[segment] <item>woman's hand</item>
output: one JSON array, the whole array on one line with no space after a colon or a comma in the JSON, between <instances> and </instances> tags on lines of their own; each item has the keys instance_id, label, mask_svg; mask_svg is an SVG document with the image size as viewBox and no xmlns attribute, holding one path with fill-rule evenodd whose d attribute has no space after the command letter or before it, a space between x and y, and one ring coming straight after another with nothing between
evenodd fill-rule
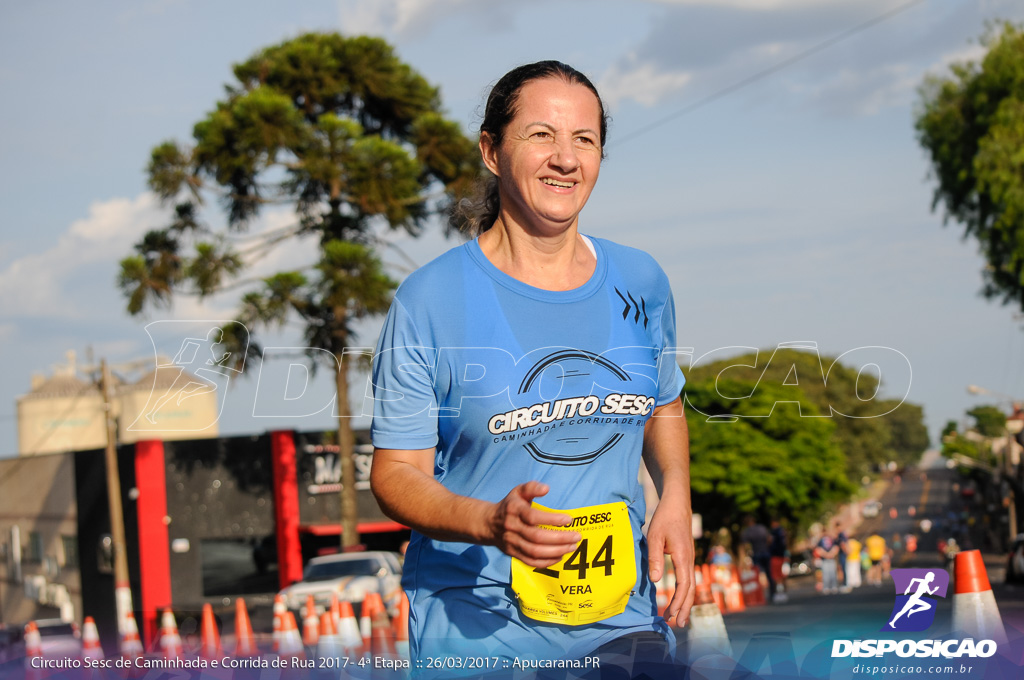
<instances>
[{"instance_id":1,"label":"woman's hand","mask_svg":"<svg viewBox=\"0 0 1024 680\"><path fill-rule=\"evenodd\" d=\"M692 521L689 504L684 503L676 496L667 496L660 501L652 518L647 537L649 553L648 557L650 578L652 582L660 580L664 573L664 554L670 555L676 579L675 591L665 611L666 620L680 627L686 624L695 596L694 563L694 545L692 535Z\"/></svg>"},{"instance_id":2,"label":"woman's hand","mask_svg":"<svg viewBox=\"0 0 1024 680\"><path fill-rule=\"evenodd\" d=\"M544 528L539 525L560 526L569 526L572 520L569 515L543 511L532 506L533 499L549 492L549 486L533 480L515 487L504 499L493 505L488 521L493 537L489 543L497 547L510 556L517 558L530 567L547 567L559 562L562 557L576 548L582 538L577 531L563 531Z\"/></svg>"}]
</instances>

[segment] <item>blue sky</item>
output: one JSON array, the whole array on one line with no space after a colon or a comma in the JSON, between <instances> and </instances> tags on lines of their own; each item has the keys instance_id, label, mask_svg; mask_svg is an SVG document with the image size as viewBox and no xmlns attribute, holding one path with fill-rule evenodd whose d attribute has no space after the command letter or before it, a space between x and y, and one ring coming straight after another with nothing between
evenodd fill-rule
<instances>
[{"instance_id":1,"label":"blue sky","mask_svg":"<svg viewBox=\"0 0 1024 680\"><path fill-rule=\"evenodd\" d=\"M123 362L152 352L144 324L159 319L228 319L235 299L224 295L202 304L186 299L143 320L128 317L115 283L118 262L145 230L161 224L166 213L147 191L143 171L151 147L166 139L188 140L192 125L214 106L230 79L230 66L265 46L310 30L383 35L401 56L440 88L449 114L474 132L486 87L515 64L546 58L562 59L587 72L603 91L613 117L608 158L581 224L583 232L616 240L653 252L671 278L677 301L680 341L700 355L726 345L771 348L782 342L815 341L823 354L835 355L863 346L891 346L906 355L914 371L908 399L924 405L933 440L942 424L985 400L967 394L968 383L1024 397L1024 333L1012 310L980 298L982 261L974 244L930 210L932 186L912 125L916 88L927 73L944 73L950 62L979 56L977 38L991 19L1024 20L1024 6L1013 0L923 0L869 29L637 136L640 130L907 2L892 0L725 0L472 2L468 0L359 0L292 3L153 1L6 3L0 10L0 221L0 347L6 349L0 391L0 457L16 452L15 399L29 390L32 372L48 372L71 349ZM221 431L237 434L290 425L305 429L333 427L326 412L301 422L252 418L256 376L241 379L228 395ZM399 244L419 264L450 247L434 228L423 240ZM306 264L313 251L300 242L260 265L265 268ZM321 377L310 390L311 401L328 398L332 384ZM288 214L270 212L260 227L286 223ZM273 345L294 341L287 331L261 339ZM377 328L369 323L360 340L372 345Z\"/></svg>"}]
</instances>

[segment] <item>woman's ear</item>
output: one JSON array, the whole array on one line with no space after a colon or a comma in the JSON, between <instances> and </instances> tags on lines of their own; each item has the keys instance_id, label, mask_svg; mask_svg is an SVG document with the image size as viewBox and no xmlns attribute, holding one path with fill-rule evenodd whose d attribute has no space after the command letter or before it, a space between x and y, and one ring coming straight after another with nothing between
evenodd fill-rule
<instances>
[{"instance_id":1,"label":"woman's ear","mask_svg":"<svg viewBox=\"0 0 1024 680\"><path fill-rule=\"evenodd\" d=\"M498 149L494 142L492 135L486 132L481 132L480 138L478 144L483 162L490 172L496 176L500 177L498 162Z\"/></svg>"}]
</instances>

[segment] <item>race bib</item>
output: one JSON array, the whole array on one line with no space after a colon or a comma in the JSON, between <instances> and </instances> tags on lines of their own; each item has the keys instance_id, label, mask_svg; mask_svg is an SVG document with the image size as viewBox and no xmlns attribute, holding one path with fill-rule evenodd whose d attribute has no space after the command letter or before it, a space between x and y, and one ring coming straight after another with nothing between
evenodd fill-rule
<instances>
[{"instance_id":1,"label":"race bib","mask_svg":"<svg viewBox=\"0 0 1024 680\"><path fill-rule=\"evenodd\" d=\"M624 501L569 510L555 510L533 503L533 507L545 511L568 514L574 519L570 527L541 526L558 531L578 531L581 536L580 544L559 563L546 568L533 568L513 557L511 567L512 587L517 596L520 610L524 615L536 620L567 625L584 625L616 615L624 610L637 579L633 537L628 511Z\"/></svg>"}]
</instances>

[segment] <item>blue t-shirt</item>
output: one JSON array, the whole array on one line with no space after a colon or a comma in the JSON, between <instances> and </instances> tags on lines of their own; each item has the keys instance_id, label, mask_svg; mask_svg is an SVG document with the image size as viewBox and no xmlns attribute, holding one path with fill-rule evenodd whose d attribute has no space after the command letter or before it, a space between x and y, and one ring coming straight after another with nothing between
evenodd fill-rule
<instances>
[{"instance_id":1,"label":"blue t-shirt","mask_svg":"<svg viewBox=\"0 0 1024 680\"><path fill-rule=\"evenodd\" d=\"M564 292L533 288L501 272L483 254L476 240L457 247L413 273L399 288L383 328L374 361L373 378L375 408L371 439L377 448L416 450L435 448L435 478L456 494L498 502L517 485L534 479L549 484L550 492L536 501L549 508L568 509L621 501L627 506L633 533L638 580L624 612L593 624L578 627L539 622L520 614L510 586L511 559L495 547L433 540L414 532L406 554L403 583L411 598L410 645L413 658L449 655L555 658L581 656L610 639L635 631L671 632L656 612L655 589L647 577L646 546L641 530L646 512L639 476L644 425L655 407L677 399L685 382L675 356L675 312L667 277L650 255L594 237L597 265L592 277L581 287Z\"/></svg>"}]
</instances>

